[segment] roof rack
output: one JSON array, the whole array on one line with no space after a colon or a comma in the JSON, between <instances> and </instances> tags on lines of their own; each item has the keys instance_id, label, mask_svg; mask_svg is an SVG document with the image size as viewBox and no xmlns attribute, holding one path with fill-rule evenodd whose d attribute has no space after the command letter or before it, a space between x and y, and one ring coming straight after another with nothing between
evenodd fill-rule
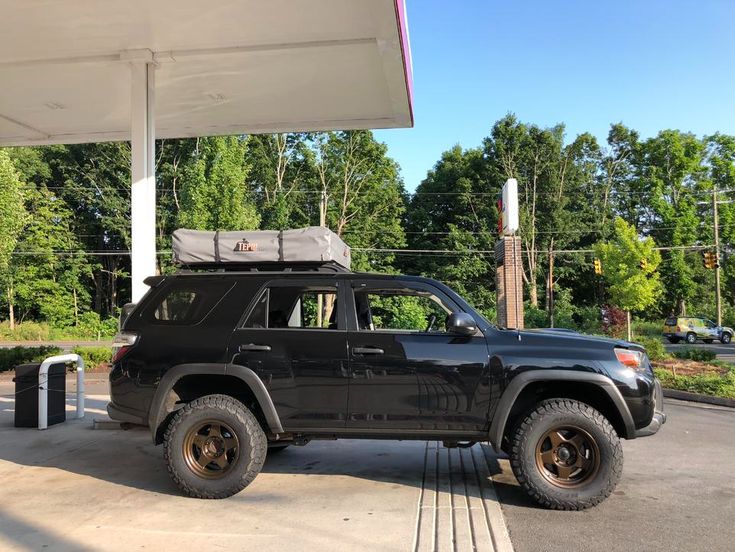
<instances>
[{"instance_id":1,"label":"roof rack","mask_svg":"<svg viewBox=\"0 0 735 552\"><path fill-rule=\"evenodd\" d=\"M296 262L276 261L278 262L242 263L197 263L193 265L181 265L179 272L294 272L315 272L350 273L352 271L333 261L319 262Z\"/></svg>"}]
</instances>

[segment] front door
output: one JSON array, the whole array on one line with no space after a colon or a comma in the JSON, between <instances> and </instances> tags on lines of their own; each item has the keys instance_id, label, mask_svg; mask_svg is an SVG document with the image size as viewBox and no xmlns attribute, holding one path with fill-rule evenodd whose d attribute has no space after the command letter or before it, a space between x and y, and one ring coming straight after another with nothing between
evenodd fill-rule
<instances>
[{"instance_id":1,"label":"front door","mask_svg":"<svg viewBox=\"0 0 735 552\"><path fill-rule=\"evenodd\" d=\"M229 345L230 362L251 368L266 384L284 428L289 431L312 428L344 428L347 409L348 377L347 338L341 296L343 292L334 280L307 279L296 281L291 278L271 281L262 290L238 329L234 332Z\"/></svg>"},{"instance_id":2,"label":"front door","mask_svg":"<svg viewBox=\"0 0 735 552\"><path fill-rule=\"evenodd\" d=\"M349 400L348 428L447 430L482 430L486 425L489 399L488 374L488 350L485 337L479 333L471 338L447 333L446 322L448 315L461 309L440 290L425 282L355 280L352 284L353 295L347 316L353 318L348 335L351 374Z\"/></svg>"}]
</instances>

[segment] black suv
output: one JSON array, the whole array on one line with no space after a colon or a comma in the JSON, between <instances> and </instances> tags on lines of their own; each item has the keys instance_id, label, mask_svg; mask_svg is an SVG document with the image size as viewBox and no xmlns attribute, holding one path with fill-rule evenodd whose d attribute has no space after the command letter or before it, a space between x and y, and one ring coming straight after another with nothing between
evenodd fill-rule
<instances>
[{"instance_id":1,"label":"black suv","mask_svg":"<svg viewBox=\"0 0 735 552\"><path fill-rule=\"evenodd\" d=\"M509 454L516 478L529 494L545 507L580 510L599 503L611 493L621 475L624 454L619 440L654 434L664 422L661 388L643 348L633 343L561 332L505 330L490 324L458 295L440 282L420 277L363 274L323 269L312 271L293 269L289 271L184 272L147 279L151 289L139 304L128 310L115 345L108 412L114 420L149 426L155 443L164 445L164 457L172 477L186 495L202 498L224 498L239 492L257 476L267 455L315 439L360 438L440 440L450 447L486 441Z\"/></svg>"}]
</instances>

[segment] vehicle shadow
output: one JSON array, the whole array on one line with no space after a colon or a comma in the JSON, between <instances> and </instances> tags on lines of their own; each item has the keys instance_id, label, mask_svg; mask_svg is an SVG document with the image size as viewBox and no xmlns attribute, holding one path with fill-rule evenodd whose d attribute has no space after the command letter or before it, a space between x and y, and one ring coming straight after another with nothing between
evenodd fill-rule
<instances>
[{"instance_id":1,"label":"vehicle shadow","mask_svg":"<svg viewBox=\"0 0 735 552\"><path fill-rule=\"evenodd\" d=\"M421 441L339 440L335 441L314 441L303 447L294 446L268 456L261 475L289 475L351 477L375 483L415 488L418 493L423 488L429 491L439 487L445 493L451 481L455 486L454 492L477 498L491 497L489 477L500 470L495 454L488 445L475 445L472 450L445 449L438 443ZM82 420L69 419L44 431L13 427L13 404L6 402L0 403L0 439L15 446L0 446L0 460L21 466L53 468L152 493L181 496L168 474L163 460L161 447L153 446L148 429L112 430L92 430L92 420L105 410L106 401L87 397L86 404L88 415ZM247 490L238 497L247 501ZM4 470L0 461L0 477ZM330 488L326 482L325 493Z\"/></svg>"}]
</instances>

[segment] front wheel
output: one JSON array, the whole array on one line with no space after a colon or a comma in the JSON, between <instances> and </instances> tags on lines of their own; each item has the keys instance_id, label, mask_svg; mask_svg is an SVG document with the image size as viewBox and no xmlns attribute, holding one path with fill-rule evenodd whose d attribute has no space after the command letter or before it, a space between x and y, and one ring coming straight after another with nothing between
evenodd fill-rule
<instances>
[{"instance_id":1,"label":"front wheel","mask_svg":"<svg viewBox=\"0 0 735 552\"><path fill-rule=\"evenodd\" d=\"M695 333L688 333L686 336L686 341L688 344L692 344L696 343L697 338Z\"/></svg>"},{"instance_id":2,"label":"front wheel","mask_svg":"<svg viewBox=\"0 0 735 552\"><path fill-rule=\"evenodd\" d=\"M561 510L581 510L597 505L611 494L621 477L623 465L623 453L619 438L608 420L599 412L585 403L568 399L550 399L542 402L521 421L512 437L511 454L511 464L514 474L525 491L535 500L544 507Z\"/></svg>"},{"instance_id":3,"label":"front wheel","mask_svg":"<svg viewBox=\"0 0 735 552\"><path fill-rule=\"evenodd\" d=\"M251 483L260 471L266 458L267 439L256 418L250 410L237 400L225 395L207 395L191 402L176 412L164 434L164 458L171 477L183 493L191 497L212 499L226 498L239 492Z\"/></svg>"},{"instance_id":4,"label":"front wheel","mask_svg":"<svg viewBox=\"0 0 735 552\"><path fill-rule=\"evenodd\" d=\"M720 339L721 343L724 344L728 344L731 342L732 336L728 333L723 333Z\"/></svg>"}]
</instances>

